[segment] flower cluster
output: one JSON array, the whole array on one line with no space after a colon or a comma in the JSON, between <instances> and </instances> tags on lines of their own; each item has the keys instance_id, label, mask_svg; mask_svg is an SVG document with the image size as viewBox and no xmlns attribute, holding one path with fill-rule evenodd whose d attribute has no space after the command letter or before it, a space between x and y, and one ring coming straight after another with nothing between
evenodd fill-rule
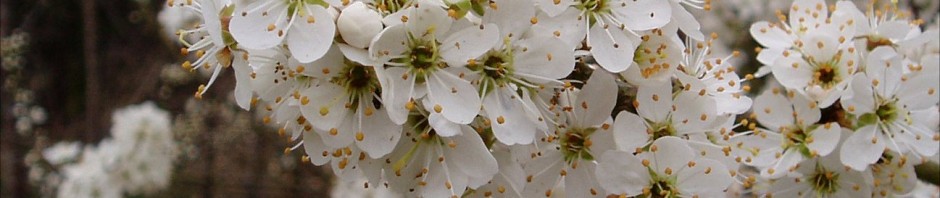
<instances>
[{"instance_id":1,"label":"flower cluster","mask_svg":"<svg viewBox=\"0 0 940 198\"><path fill-rule=\"evenodd\" d=\"M151 195L169 186L178 151L170 127L170 115L165 111L158 109L155 104L149 102L120 109L113 114L114 124L111 130L112 138L107 138L96 145L82 147L78 142L60 142L41 152L41 161L45 163L29 162L31 166L30 175L35 182L41 182L42 187L58 186L57 197L122 197L126 195Z\"/></svg>"},{"instance_id":2,"label":"flower cluster","mask_svg":"<svg viewBox=\"0 0 940 198\"><path fill-rule=\"evenodd\" d=\"M937 130L938 30L922 31L899 10L869 7L867 14L846 0L830 7L821 0L796 0L779 23L758 22L749 31L760 44L758 60L767 66L755 75L738 75L730 61L741 53L713 55L711 48L716 35L706 36L689 10L710 10L710 0L269 0L257 1L189 0L168 3L200 13L204 23L190 30L179 30L182 55L194 58L181 64L187 71L202 68L212 72L212 78L194 94L199 99L225 68L233 67L236 83L233 96L240 107L265 112L264 122L275 125L284 136L306 152L303 161L330 166L339 179L362 182L364 188L384 188L407 197L535 197L561 195L569 197L643 196L664 197L715 197L727 195L729 186L741 185L750 193L773 195L863 196L905 194L914 183L913 165L937 155L939 136ZM751 101L747 81L770 74L784 87L771 88ZM749 167L757 168L760 173L748 173Z\"/></svg>"}]
</instances>

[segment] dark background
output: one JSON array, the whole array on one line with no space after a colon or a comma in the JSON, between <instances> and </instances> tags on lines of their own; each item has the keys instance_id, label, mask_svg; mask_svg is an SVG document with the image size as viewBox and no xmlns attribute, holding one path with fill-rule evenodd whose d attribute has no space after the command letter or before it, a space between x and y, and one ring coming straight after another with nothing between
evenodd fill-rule
<instances>
[{"instance_id":1,"label":"dark background","mask_svg":"<svg viewBox=\"0 0 940 198\"><path fill-rule=\"evenodd\" d=\"M0 197L40 197L39 187L29 182L28 171L24 158L36 152L32 148L45 148L59 141L79 141L92 146L110 134L111 114L115 109L149 100L171 113L174 118L174 129L183 151L176 165L171 186L154 197L326 197L332 172L300 161L301 150L286 155L283 150L290 145L272 129L261 124L254 111L248 112L235 107L229 98L235 81L230 71L224 72L201 101L192 98L198 85L207 82L207 78L197 73L185 73L190 78L180 82L166 82L160 75L164 70L177 69L184 58L179 55L179 45L164 36L156 17L159 10L165 7L162 0L101 0L95 1L73 0L1 0L0 5L0 36L22 33L28 34L28 45L21 58L25 61L21 69L14 71L2 70L4 87L0 93L0 110L2 114L2 131L0 135ZM17 133L15 127L16 118L11 114L16 87L33 91L33 104L45 108L48 118L45 123L35 126L30 134Z\"/></svg>"}]
</instances>

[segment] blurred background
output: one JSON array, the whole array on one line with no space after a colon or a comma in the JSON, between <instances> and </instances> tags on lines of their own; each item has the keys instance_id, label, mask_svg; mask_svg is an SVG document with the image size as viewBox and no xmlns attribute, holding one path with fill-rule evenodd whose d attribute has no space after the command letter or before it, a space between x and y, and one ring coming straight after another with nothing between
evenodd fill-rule
<instances>
[{"instance_id":1,"label":"blurred background","mask_svg":"<svg viewBox=\"0 0 940 198\"><path fill-rule=\"evenodd\" d=\"M78 143L82 147L94 147L114 134L112 112L126 106L152 101L155 106L169 112L170 128L177 152L168 186L143 197L325 197L330 195L332 173L328 169L301 162L302 151L285 152L292 144L270 127L264 125L256 111L245 111L237 107L231 98L235 80L231 71L224 71L202 99L196 100L193 95L199 85L208 81L208 72L186 72L179 66L186 58L179 53L181 46L175 33L179 29L191 29L200 22L190 10L166 6L165 0L0 0L0 36L2 40L2 88L0 92L0 108L2 123L0 134L0 197L44 197L57 195L54 186L63 173L44 151L60 142ZM715 0L711 11L694 11L707 33L716 32L719 38L714 45L715 54L724 56L737 49L743 56L732 60L741 74L754 73L760 65L754 58L756 43L751 39L747 30L751 23L764 20L776 21L774 10L785 10L791 1L763 0ZM908 0L900 2L901 7L910 10L914 17L925 19L925 26L936 25L940 0ZM751 82L753 94L758 92L768 78Z\"/></svg>"},{"instance_id":2,"label":"blurred background","mask_svg":"<svg viewBox=\"0 0 940 198\"><path fill-rule=\"evenodd\" d=\"M119 0L97 1L73 0L2 0L0 4L0 35L2 39L2 90L0 94L2 121L0 141L0 197L35 197L52 195L41 181L45 175L31 170L43 165L37 161L42 150L60 142L79 142L90 147L108 137L112 126L112 112L125 106L152 101L161 109L170 112L171 126L179 151L169 186L151 197L326 197L332 173L327 169L300 162L301 150L285 154L289 142L270 127L265 127L254 113L238 108L230 98L235 83L231 71L224 72L208 93L199 101L192 96L197 87L208 81L208 75L198 72L192 73L182 70L179 64L186 58L179 54L180 45L173 33L179 28L192 28L197 22L189 10L176 7L168 8L164 0ZM160 20L173 26L164 28Z\"/></svg>"}]
</instances>

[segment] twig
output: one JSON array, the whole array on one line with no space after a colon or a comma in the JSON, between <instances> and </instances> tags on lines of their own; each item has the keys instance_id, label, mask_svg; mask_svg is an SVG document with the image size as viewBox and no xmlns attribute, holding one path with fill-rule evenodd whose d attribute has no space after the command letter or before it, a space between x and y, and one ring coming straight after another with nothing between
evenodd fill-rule
<instances>
[{"instance_id":1,"label":"twig","mask_svg":"<svg viewBox=\"0 0 940 198\"><path fill-rule=\"evenodd\" d=\"M85 139L86 142L92 142L97 139L98 129L97 125L99 118L98 113L99 109L98 104L99 99L98 95L102 93L99 90L99 84L97 52L97 19L95 16L95 0L82 1L83 32L84 36L83 45L83 51L86 75L85 110L85 120L86 124Z\"/></svg>"}]
</instances>

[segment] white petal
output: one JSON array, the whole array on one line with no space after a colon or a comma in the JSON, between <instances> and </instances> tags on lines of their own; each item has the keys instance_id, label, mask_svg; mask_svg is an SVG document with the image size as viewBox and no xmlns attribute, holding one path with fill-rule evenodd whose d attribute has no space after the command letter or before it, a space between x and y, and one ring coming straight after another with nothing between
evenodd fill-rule
<instances>
[{"instance_id":1,"label":"white petal","mask_svg":"<svg viewBox=\"0 0 940 198\"><path fill-rule=\"evenodd\" d=\"M809 135L813 138L813 142L806 145L811 152L815 152L820 156L826 156L835 149L838 144L840 140L841 128L838 123L833 122L829 125L822 125L818 126L815 130L811 131Z\"/></svg>"},{"instance_id":2,"label":"white petal","mask_svg":"<svg viewBox=\"0 0 940 198\"><path fill-rule=\"evenodd\" d=\"M581 41L584 40L587 33L587 23L584 17L580 17L580 13L578 9L574 8L568 8L557 16L553 17L546 16L545 12L538 12L536 18L537 16L538 23L531 26L530 31L526 34L532 37L541 36L550 36L558 38L562 40L572 49L581 45Z\"/></svg>"},{"instance_id":3,"label":"white petal","mask_svg":"<svg viewBox=\"0 0 940 198\"><path fill-rule=\"evenodd\" d=\"M665 173L667 168L673 171L677 171L688 165L689 159L694 159L694 155L685 140L672 136L666 136L658 139L654 141L651 147L651 163L654 169L658 173ZM657 148L656 151L652 151L653 146ZM674 175L677 172L673 172Z\"/></svg>"},{"instance_id":4,"label":"white petal","mask_svg":"<svg viewBox=\"0 0 940 198\"><path fill-rule=\"evenodd\" d=\"M629 29L639 31L648 30L662 27L668 23L672 16L672 10L669 1L655 0L624 0L619 4L613 3L609 5L613 15L622 22Z\"/></svg>"},{"instance_id":5,"label":"white petal","mask_svg":"<svg viewBox=\"0 0 940 198\"><path fill-rule=\"evenodd\" d=\"M500 42L498 27L494 24L485 24L487 25L475 26L466 28L449 36L441 42L440 48L441 56L451 67L460 67L465 66L468 60L477 58Z\"/></svg>"},{"instance_id":6,"label":"white petal","mask_svg":"<svg viewBox=\"0 0 940 198\"><path fill-rule=\"evenodd\" d=\"M432 3L427 3L431 1L420 1L415 2L415 6L401 12L407 12L408 19L404 23L405 26L412 35L416 37L434 36L437 38L443 38L445 34L449 30L451 25L454 21L452 17L447 16L447 12L442 7L436 6Z\"/></svg>"},{"instance_id":7,"label":"white petal","mask_svg":"<svg viewBox=\"0 0 940 198\"><path fill-rule=\"evenodd\" d=\"M789 19L789 23L792 29L797 30L808 28L812 29L816 28L816 25L824 23L827 18L828 20L828 8L826 4L823 0L797 0L799 1L794 1L790 8Z\"/></svg>"},{"instance_id":8,"label":"white petal","mask_svg":"<svg viewBox=\"0 0 940 198\"><path fill-rule=\"evenodd\" d=\"M907 23L902 21L893 20L891 21L886 21L879 24L875 30L879 36L885 37L893 42L899 41L903 39L907 36L909 32L913 30L912 26Z\"/></svg>"},{"instance_id":9,"label":"white petal","mask_svg":"<svg viewBox=\"0 0 940 198\"><path fill-rule=\"evenodd\" d=\"M283 1L258 1L247 6L243 6L236 10L230 24L230 30L234 39L238 41L238 45L245 48L258 50L270 48L280 44L288 30L288 5Z\"/></svg>"},{"instance_id":10,"label":"white petal","mask_svg":"<svg viewBox=\"0 0 940 198\"><path fill-rule=\"evenodd\" d=\"M812 66L801 58L800 59L801 54L792 51L788 57L783 57L777 58L775 62L771 67L773 73L778 82L785 87L792 89L802 89L810 83L813 73Z\"/></svg>"},{"instance_id":11,"label":"white petal","mask_svg":"<svg viewBox=\"0 0 940 198\"><path fill-rule=\"evenodd\" d=\"M431 107L432 113L439 113L452 122L460 124L466 124L470 123L480 110L482 102L474 86L467 81L445 71L441 70L430 74L426 83L428 87L428 98L431 103L427 105Z\"/></svg>"},{"instance_id":12,"label":"white petal","mask_svg":"<svg viewBox=\"0 0 940 198\"><path fill-rule=\"evenodd\" d=\"M319 79L330 79L337 75L338 72L342 72L346 66L345 59L343 52L340 50L339 45L329 47L331 48L321 57L312 62L305 64L300 63L299 60L292 59L287 65L302 65L306 68L300 74Z\"/></svg>"},{"instance_id":13,"label":"white petal","mask_svg":"<svg viewBox=\"0 0 940 198\"><path fill-rule=\"evenodd\" d=\"M617 149L624 151L634 151L638 148L642 148L650 141L650 137L647 133L647 127L645 121L638 116L626 111L622 111L617 116L614 123L613 128L614 133L613 136L617 146Z\"/></svg>"},{"instance_id":14,"label":"white petal","mask_svg":"<svg viewBox=\"0 0 940 198\"><path fill-rule=\"evenodd\" d=\"M711 97L700 95L695 91L689 90L691 91L681 91L676 97L674 103L674 109L670 108L672 111L673 120L677 130L683 134L689 131L694 131L701 132L718 120L716 104L713 98Z\"/></svg>"},{"instance_id":15,"label":"white petal","mask_svg":"<svg viewBox=\"0 0 940 198\"><path fill-rule=\"evenodd\" d=\"M574 50L570 48L560 39L553 37L538 36L529 38L520 41L519 47L529 50L522 51L516 50L514 56L513 65L515 66L516 72L534 75L551 79L560 79L565 77L573 71L575 64Z\"/></svg>"},{"instance_id":16,"label":"white petal","mask_svg":"<svg viewBox=\"0 0 940 198\"><path fill-rule=\"evenodd\" d=\"M784 176L788 174L791 170L795 170L796 166L802 161L803 161L804 157L801 153L797 148L791 148L784 151L783 152L781 157L777 159L768 167L760 172L761 176L768 178L776 179ZM773 171L771 174L771 169Z\"/></svg>"},{"instance_id":17,"label":"white petal","mask_svg":"<svg viewBox=\"0 0 940 198\"><path fill-rule=\"evenodd\" d=\"M758 53L757 58L758 61L766 65L773 65L776 60L780 57L782 57L782 53L787 49L781 48L765 48L767 49L763 49ZM767 67L761 67L759 71L754 74L758 77L765 75L760 71L763 70L766 68L767 70L771 69Z\"/></svg>"},{"instance_id":18,"label":"white petal","mask_svg":"<svg viewBox=\"0 0 940 198\"><path fill-rule=\"evenodd\" d=\"M288 83L284 82L281 75L276 72L277 68L277 63L282 62L288 62L286 55L276 50L249 50L249 65L254 68L256 75L251 84L253 90L265 101L275 101L276 97L280 97L287 94L289 88Z\"/></svg>"},{"instance_id":19,"label":"white petal","mask_svg":"<svg viewBox=\"0 0 940 198\"><path fill-rule=\"evenodd\" d=\"M893 96L901 82L903 66L901 58L891 47L883 46L882 47L878 47L871 51L868 56L866 62L866 73L870 79L878 79L880 83L874 86L877 94L884 96Z\"/></svg>"},{"instance_id":20,"label":"white petal","mask_svg":"<svg viewBox=\"0 0 940 198\"><path fill-rule=\"evenodd\" d=\"M591 47L590 51L594 56L596 62L607 71L617 73L625 70L633 63L635 49L638 42L637 40L629 38L637 36L628 36L627 33L619 29L615 25L605 29L603 20L598 20L596 24L591 28L588 37L588 43Z\"/></svg>"},{"instance_id":21,"label":"white petal","mask_svg":"<svg viewBox=\"0 0 940 198\"><path fill-rule=\"evenodd\" d=\"M612 113L616 101L618 89L615 81L611 75L605 72L595 70L591 76L578 94L574 106L575 110L575 114L578 119L580 125L577 127L589 127L601 125Z\"/></svg>"},{"instance_id":22,"label":"white petal","mask_svg":"<svg viewBox=\"0 0 940 198\"><path fill-rule=\"evenodd\" d=\"M815 61L826 61L835 58L840 49L840 44L836 37L824 34L810 34L803 37L802 41L805 43L801 49L804 55L815 59Z\"/></svg>"},{"instance_id":23,"label":"white petal","mask_svg":"<svg viewBox=\"0 0 940 198\"><path fill-rule=\"evenodd\" d=\"M372 159L377 159L391 152L397 144L401 136L401 130L402 126L391 122L384 107L381 109L377 109L371 116L367 115L363 116L361 123L362 127L363 138L362 141L357 141L357 146L368 154Z\"/></svg>"},{"instance_id":24,"label":"white petal","mask_svg":"<svg viewBox=\"0 0 940 198\"><path fill-rule=\"evenodd\" d=\"M753 38L759 43L766 48L775 49L782 49L789 48L792 44L792 37L786 32L777 25L771 26L771 24L765 21L755 23L750 26L750 33Z\"/></svg>"},{"instance_id":25,"label":"white petal","mask_svg":"<svg viewBox=\"0 0 940 198\"><path fill-rule=\"evenodd\" d=\"M388 83L382 88L389 91L382 91L383 104L388 113L391 120L397 124L404 124L407 118L407 115L410 110L406 108L406 103L412 100L412 97L414 93L415 80L415 76L411 75L406 76L406 78L402 78L403 75L407 75L407 69L399 67L391 67L387 69L386 68Z\"/></svg>"},{"instance_id":26,"label":"white petal","mask_svg":"<svg viewBox=\"0 0 940 198\"><path fill-rule=\"evenodd\" d=\"M729 187L734 180L732 178L727 168L722 164L716 161L707 159L694 160L695 165L678 172L677 181L677 185L682 195L699 195L724 192L725 189Z\"/></svg>"},{"instance_id":27,"label":"white petal","mask_svg":"<svg viewBox=\"0 0 940 198\"><path fill-rule=\"evenodd\" d=\"M568 9L572 4L573 6L575 2L572 0L562 0L557 2L560 2L556 4L554 0L537 0L538 5L541 9L543 11L552 17L557 16Z\"/></svg>"},{"instance_id":28,"label":"white petal","mask_svg":"<svg viewBox=\"0 0 940 198\"><path fill-rule=\"evenodd\" d=\"M482 18L483 23L492 23L496 24L500 31L500 39L512 35L513 38L520 38L526 30L532 25L530 19L535 16L535 10L533 1L505 0L494 0L489 2L497 8L493 9L489 5Z\"/></svg>"},{"instance_id":29,"label":"white petal","mask_svg":"<svg viewBox=\"0 0 940 198\"><path fill-rule=\"evenodd\" d=\"M638 115L653 122L659 123L666 121L668 115L673 105L672 94L672 87L671 83L660 83L656 84L651 84L639 87L637 93L636 100L639 105L637 108Z\"/></svg>"},{"instance_id":30,"label":"white petal","mask_svg":"<svg viewBox=\"0 0 940 198\"><path fill-rule=\"evenodd\" d=\"M369 54L373 57L381 61L387 61L391 59L391 56L400 56L408 50L406 45L408 40L408 33L403 25L394 25L396 26L391 26L382 31L372 42L369 49Z\"/></svg>"},{"instance_id":31,"label":"white petal","mask_svg":"<svg viewBox=\"0 0 940 198\"><path fill-rule=\"evenodd\" d=\"M253 72L246 59L242 58L244 54L240 52L236 52L234 56L232 66L235 73L236 80L236 84L234 92L234 97L237 105L245 110L249 110L251 105L250 102L252 98L253 94L251 84L250 74Z\"/></svg>"},{"instance_id":32,"label":"white petal","mask_svg":"<svg viewBox=\"0 0 940 198\"><path fill-rule=\"evenodd\" d=\"M608 126L613 125L614 121L613 118L608 117L606 121L593 133L589 137L592 143L588 148L591 152L593 157L608 150L616 150L617 148L614 138L614 133L611 127L604 128L603 126L606 125Z\"/></svg>"},{"instance_id":33,"label":"white petal","mask_svg":"<svg viewBox=\"0 0 940 198\"><path fill-rule=\"evenodd\" d=\"M205 27L214 45L220 46L225 45L223 38L222 27L220 16L220 8L225 5L218 5L222 3L215 0L202 0L199 1Z\"/></svg>"},{"instance_id":34,"label":"white petal","mask_svg":"<svg viewBox=\"0 0 940 198\"><path fill-rule=\"evenodd\" d=\"M793 110L790 101L786 98L785 93L782 92L774 94L772 90L767 90L756 98L754 102L754 112L757 113L757 120L766 127L775 130L781 127L789 126L795 123L792 116Z\"/></svg>"},{"instance_id":35,"label":"white petal","mask_svg":"<svg viewBox=\"0 0 940 198\"><path fill-rule=\"evenodd\" d=\"M323 56L332 45L335 34L336 28L331 16L327 13L326 9L318 5L306 5L302 7L308 16L296 15L291 28L288 32L287 39L288 46L294 58L303 63L311 62Z\"/></svg>"},{"instance_id":36,"label":"white petal","mask_svg":"<svg viewBox=\"0 0 940 198\"><path fill-rule=\"evenodd\" d=\"M819 121L821 117L820 106L816 104L817 102L811 100L805 96L801 94L795 94L791 99L790 97L790 102L792 102L792 106L796 114L796 123L803 123L804 127L810 125Z\"/></svg>"},{"instance_id":37,"label":"white petal","mask_svg":"<svg viewBox=\"0 0 940 198\"><path fill-rule=\"evenodd\" d=\"M471 177L478 178L483 182L470 182L468 185L473 188L479 187L488 181L499 171L496 159L492 156L479 135L470 127L465 125L461 127L463 131L462 135L457 136L450 138L456 142L455 148L445 147L445 155L450 156L449 160L453 161L457 166L456 168Z\"/></svg>"},{"instance_id":38,"label":"white petal","mask_svg":"<svg viewBox=\"0 0 940 198\"><path fill-rule=\"evenodd\" d=\"M838 1L836 4L836 9L833 14L833 16L843 17L847 17L847 20L851 20L855 21L856 32L862 34L866 34L872 32L867 16L863 13L856 7L855 3L847 1ZM844 16L838 16L840 15L846 15Z\"/></svg>"},{"instance_id":39,"label":"white petal","mask_svg":"<svg viewBox=\"0 0 940 198\"><path fill-rule=\"evenodd\" d=\"M434 129L437 134L443 137L449 137L461 134L461 125L450 121L445 118L440 114L433 113L428 116L428 121L429 125Z\"/></svg>"},{"instance_id":40,"label":"white petal","mask_svg":"<svg viewBox=\"0 0 940 198\"><path fill-rule=\"evenodd\" d=\"M510 90L508 85L494 90L483 98L483 107L490 121L494 136L501 142L507 145L522 144L529 144L534 140L536 131L537 124L526 116L527 111L521 101L511 98L518 97L515 91Z\"/></svg>"},{"instance_id":41,"label":"white petal","mask_svg":"<svg viewBox=\"0 0 940 198\"><path fill-rule=\"evenodd\" d=\"M566 197L590 197L601 198L606 196L606 193L600 186L597 179L595 178L596 166L592 161L579 161L577 168L568 169L569 171L565 177L565 191Z\"/></svg>"},{"instance_id":42,"label":"white petal","mask_svg":"<svg viewBox=\"0 0 940 198\"><path fill-rule=\"evenodd\" d=\"M869 125L858 129L846 139L840 151L840 158L843 164L856 170L861 171L866 169L868 165L876 162L881 156L886 147L885 144L886 139L881 139L874 133L880 133L880 130L874 125Z\"/></svg>"},{"instance_id":43,"label":"white petal","mask_svg":"<svg viewBox=\"0 0 940 198\"><path fill-rule=\"evenodd\" d=\"M849 113L857 115L861 115L872 112L876 109L874 98L876 97L873 92L870 78L860 73L854 76L849 87L851 91L843 95L841 100L841 104L846 110Z\"/></svg>"},{"instance_id":44,"label":"white petal","mask_svg":"<svg viewBox=\"0 0 940 198\"><path fill-rule=\"evenodd\" d=\"M599 183L607 192L614 194L624 194L628 196L632 196L641 194L644 187L650 183L650 176L646 167L642 165L641 160L635 157L629 152L611 150L604 153L598 161L596 176Z\"/></svg>"},{"instance_id":45,"label":"white petal","mask_svg":"<svg viewBox=\"0 0 940 198\"><path fill-rule=\"evenodd\" d=\"M700 41L704 41L705 37L700 30L701 26L696 18L689 12L677 3L672 3L672 19L669 21L677 23L680 30L691 38Z\"/></svg>"},{"instance_id":46,"label":"white petal","mask_svg":"<svg viewBox=\"0 0 940 198\"><path fill-rule=\"evenodd\" d=\"M899 133L894 133L894 141L905 144L918 155L923 156L933 156L940 152L940 145L936 139L933 139L938 133L926 126L918 124L909 125L899 120L892 123L896 128L900 128L901 132Z\"/></svg>"},{"instance_id":47,"label":"white petal","mask_svg":"<svg viewBox=\"0 0 940 198\"><path fill-rule=\"evenodd\" d=\"M523 193L524 197L544 197L546 192L555 188L560 183L562 178L559 172L565 168L563 161L557 161L557 163L552 163L548 170L549 172L545 172L542 174L532 175L533 177L532 181L525 186Z\"/></svg>"},{"instance_id":48,"label":"white petal","mask_svg":"<svg viewBox=\"0 0 940 198\"><path fill-rule=\"evenodd\" d=\"M344 56L351 61L361 64L365 66L377 66L383 63L376 62L378 61L369 56L368 50L364 49L357 48L349 45L343 44L336 44Z\"/></svg>"},{"instance_id":49,"label":"white petal","mask_svg":"<svg viewBox=\"0 0 940 198\"><path fill-rule=\"evenodd\" d=\"M348 101L348 95L344 93L343 88L331 83L322 83L314 87L307 89L301 90L300 96L309 98L309 104L301 106L301 111L306 119L310 121L314 128L324 131L328 131L339 127L342 121L347 118L347 114L349 114L349 109L345 108L345 105Z\"/></svg>"},{"instance_id":50,"label":"white petal","mask_svg":"<svg viewBox=\"0 0 940 198\"><path fill-rule=\"evenodd\" d=\"M723 94L714 96L717 104L718 114L743 114L751 108L753 102L751 98L746 96L736 96L733 94Z\"/></svg>"},{"instance_id":51,"label":"white petal","mask_svg":"<svg viewBox=\"0 0 940 198\"><path fill-rule=\"evenodd\" d=\"M938 96L938 92L940 92L940 81L936 80L940 78L940 57L935 54L922 57L921 62L923 69L903 84L897 95L900 104L904 104L909 109L926 109L937 104L940 99Z\"/></svg>"},{"instance_id":52,"label":"white petal","mask_svg":"<svg viewBox=\"0 0 940 198\"><path fill-rule=\"evenodd\" d=\"M316 128L316 124L311 124L315 126L314 129L320 136L323 140L326 145L331 148L337 149L346 147L353 143L356 131L354 128L353 115L347 113L337 121L338 125L330 129L326 130L321 130Z\"/></svg>"},{"instance_id":53,"label":"white petal","mask_svg":"<svg viewBox=\"0 0 940 198\"><path fill-rule=\"evenodd\" d=\"M303 134L303 142L304 149L307 154L310 158L312 163L319 166L325 164L330 161L331 158L322 154L325 152L330 152L331 149L327 148L318 134L317 134L312 131L304 131Z\"/></svg>"}]
</instances>

